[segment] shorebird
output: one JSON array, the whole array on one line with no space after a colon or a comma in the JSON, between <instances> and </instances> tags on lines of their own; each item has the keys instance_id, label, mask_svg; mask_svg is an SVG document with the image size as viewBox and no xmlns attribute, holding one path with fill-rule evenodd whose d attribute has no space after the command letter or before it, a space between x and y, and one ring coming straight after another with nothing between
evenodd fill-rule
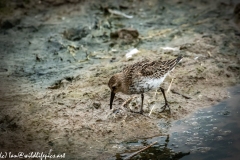
<instances>
[{"instance_id":1,"label":"shorebird","mask_svg":"<svg viewBox=\"0 0 240 160\"><path fill-rule=\"evenodd\" d=\"M164 112L167 106L168 107L169 107L164 90L160 85L164 80L166 77L175 67L182 58L182 56L180 56L175 59L173 59L165 61L158 60L154 61L144 60L128 66L123 69L122 72L116 74L111 77L109 81L108 85L111 91L110 104L110 109L112 109L112 106L114 98L116 93L121 92L128 95L137 94L141 94L141 109L139 113L143 114L143 107L144 93L149 91L153 89L156 89L160 87L160 89L163 95L165 101L165 105L162 107Z\"/></svg>"}]
</instances>

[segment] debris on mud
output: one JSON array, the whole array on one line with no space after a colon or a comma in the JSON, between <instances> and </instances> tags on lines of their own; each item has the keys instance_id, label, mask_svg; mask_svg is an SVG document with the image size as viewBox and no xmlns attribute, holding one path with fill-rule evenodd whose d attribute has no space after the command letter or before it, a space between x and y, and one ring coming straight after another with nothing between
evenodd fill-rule
<instances>
[{"instance_id":1,"label":"debris on mud","mask_svg":"<svg viewBox=\"0 0 240 160\"><path fill-rule=\"evenodd\" d=\"M123 28L125 29L121 29L115 32L112 32L110 35L111 38L116 38L128 40L132 40L138 38L139 34L137 30L130 28Z\"/></svg>"},{"instance_id":2,"label":"debris on mud","mask_svg":"<svg viewBox=\"0 0 240 160\"><path fill-rule=\"evenodd\" d=\"M82 27L84 28L78 29L71 28L69 29L64 31L63 34L65 38L72 41L76 41L80 40L88 35L90 31L87 27Z\"/></svg>"}]
</instances>

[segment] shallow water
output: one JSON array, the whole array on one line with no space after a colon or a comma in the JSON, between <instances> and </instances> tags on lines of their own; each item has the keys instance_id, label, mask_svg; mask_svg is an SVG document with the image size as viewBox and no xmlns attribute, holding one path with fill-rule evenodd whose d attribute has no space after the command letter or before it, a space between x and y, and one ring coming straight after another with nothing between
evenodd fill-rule
<instances>
[{"instance_id":1,"label":"shallow water","mask_svg":"<svg viewBox=\"0 0 240 160\"><path fill-rule=\"evenodd\" d=\"M199 110L194 114L186 118L181 120L175 121L169 131L169 136L163 136L155 137L148 139L144 139L138 140L134 142L126 143L130 149L125 152L126 153L116 155L116 159L124 159L132 153L139 150L144 147L156 141L158 142L155 145L144 151L132 158L133 159L181 159L188 160L193 159L198 160L219 159L229 160L232 159L238 159L240 148L239 144L240 140L240 106L239 108L240 100L240 85L239 85L230 90L232 96L228 99L212 107Z\"/></svg>"}]
</instances>

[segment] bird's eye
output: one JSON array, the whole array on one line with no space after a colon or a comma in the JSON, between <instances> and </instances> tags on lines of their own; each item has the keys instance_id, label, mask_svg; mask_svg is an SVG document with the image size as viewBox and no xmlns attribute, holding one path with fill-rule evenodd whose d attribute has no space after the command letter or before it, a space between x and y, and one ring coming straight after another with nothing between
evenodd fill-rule
<instances>
[{"instance_id":1,"label":"bird's eye","mask_svg":"<svg viewBox=\"0 0 240 160\"><path fill-rule=\"evenodd\" d=\"M114 86L113 85L112 90L116 90L116 86Z\"/></svg>"}]
</instances>

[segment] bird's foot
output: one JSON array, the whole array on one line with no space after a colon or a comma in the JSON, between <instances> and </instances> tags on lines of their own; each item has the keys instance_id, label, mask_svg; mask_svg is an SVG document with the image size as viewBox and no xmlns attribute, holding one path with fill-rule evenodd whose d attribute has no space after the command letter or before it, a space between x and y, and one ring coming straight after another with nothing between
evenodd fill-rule
<instances>
[{"instance_id":1,"label":"bird's foot","mask_svg":"<svg viewBox=\"0 0 240 160\"><path fill-rule=\"evenodd\" d=\"M140 114L141 116L146 116L144 117L151 118L147 115L144 115L143 112L143 110L139 111L141 112L132 111L130 108L130 111L131 113Z\"/></svg>"},{"instance_id":2,"label":"bird's foot","mask_svg":"<svg viewBox=\"0 0 240 160\"><path fill-rule=\"evenodd\" d=\"M134 111L130 109L130 112L140 114L144 115L143 114L143 110L142 110L139 112Z\"/></svg>"},{"instance_id":3,"label":"bird's foot","mask_svg":"<svg viewBox=\"0 0 240 160\"><path fill-rule=\"evenodd\" d=\"M162 111L160 112L164 112L167 107L169 108L169 112L171 112L170 109L169 105L167 104L169 103L165 103L165 104L162 108L161 106Z\"/></svg>"}]
</instances>

